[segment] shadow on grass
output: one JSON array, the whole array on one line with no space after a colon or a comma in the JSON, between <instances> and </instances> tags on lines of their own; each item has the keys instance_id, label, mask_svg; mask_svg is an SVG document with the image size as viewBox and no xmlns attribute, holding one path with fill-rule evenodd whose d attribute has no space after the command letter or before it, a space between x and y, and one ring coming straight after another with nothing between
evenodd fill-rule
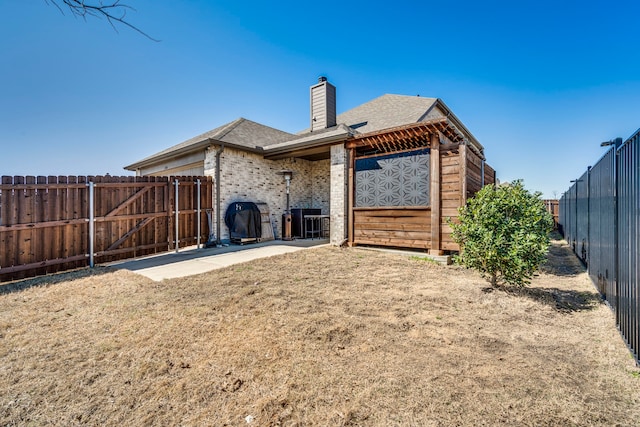
<instances>
[{"instance_id":1,"label":"shadow on grass","mask_svg":"<svg viewBox=\"0 0 640 427\"><path fill-rule=\"evenodd\" d=\"M571 250L567 243L558 236L553 235L547 256L547 260L541 267L541 271L548 274L559 276L575 276L586 271L586 269L575 254Z\"/></svg>"},{"instance_id":2,"label":"shadow on grass","mask_svg":"<svg viewBox=\"0 0 640 427\"><path fill-rule=\"evenodd\" d=\"M553 288L528 288L530 287L514 288L499 287L495 289L515 296L528 298L542 304L550 306L560 312L567 313L592 310L596 308L604 302L599 293L595 292L581 291Z\"/></svg>"},{"instance_id":3,"label":"shadow on grass","mask_svg":"<svg viewBox=\"0 0 640 427\"><path fill-rule=\"evenodd\" d=\"M116 269L109 267L96 267L94 268L86 268L42 276L15 281L10 282L0 283L0 295L8 294L22 291L34 287L48 286L80 279L93 276L97 276L113 272Z\"/></svg>"},{"instance_id":4,"label":"shadow on grass","mask_svg":"<svg viewBox=\"0 0 640 427\"><path fill-rule=\"evenodd\" d=\"M515 287L500 285L494 288L484 288L484 292L501 291L519 297L524 297L552 307L561 312L569 313L594 309L605 302L597 291L593 292L562 289L555 287ZM551 242L547 256L547 260L539 269L546 274L563 277L574 276L584 273L586 269L568 245L557 232L551 235Z\"/></svg>"}]
</instances>

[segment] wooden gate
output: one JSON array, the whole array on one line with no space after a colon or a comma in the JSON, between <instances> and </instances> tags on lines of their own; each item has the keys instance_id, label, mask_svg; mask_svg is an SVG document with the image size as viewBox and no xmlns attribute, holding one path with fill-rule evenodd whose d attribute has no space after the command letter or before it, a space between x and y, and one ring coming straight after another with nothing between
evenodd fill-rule
<instances>
[{"instance_id":1,"label":"wooden gate","mask_svg":"<svg viewBox=\"0 0 640 427\"><path fill-rule=\"evenodd\" d=\"M101 263L156 253L205 242L209 232L205 211L212 208L212 177L117 177L105 176L73 177L14 177L4 176L0 185L0 281L12 280L88 266L93 252L94 262Z\"/></svg>"}]
</instances>

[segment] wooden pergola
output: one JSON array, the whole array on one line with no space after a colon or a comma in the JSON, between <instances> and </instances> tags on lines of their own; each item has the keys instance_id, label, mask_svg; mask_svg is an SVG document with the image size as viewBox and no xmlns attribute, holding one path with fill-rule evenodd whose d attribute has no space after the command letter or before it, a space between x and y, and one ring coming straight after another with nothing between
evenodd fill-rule
<instances>
[{"instance_id":1,"label":"wooden pergola","mask_svg":"<svg viewBox=\"0 0 640 427\"><path fill-rule=\"evenodd\" d=\"M373 149L380 153L385 153L429 147L433 136L443 135L452 143L459 143L464 141L464 136L445 118L422 122L402 126L354 136L352 140L348 141L346 145L348 149L356 149L356 154L362 154Z\"/></svg>"},{"instance_id":2,"label":"wooden pergola","mask_svg":"<svg viewBox=\"0 0 640 427\"><path fill-rule=\"evenodd\" d=\"M430 254L439 255L443 254L443 250L457 250L457 245L451 241L450 231L446 222L447 217L457 216L457 207L462 206L466 203L467 185L469 181L467 165L474 160L484 166L484 156L477 148L467 144L464 135L446 118L442 118L354 136L345 143L349 153L348 178L348 245L367 244L418 248L428 250ZM423 148L430 149L429 172L430 206L400 206L367 208L355 207L355 163L357 159L393 153L408 152ZM444 227L446 242L442 242ZM484 174L477 174L481 176L480 180L484 181Z\"/></svg>"}]
</instances>

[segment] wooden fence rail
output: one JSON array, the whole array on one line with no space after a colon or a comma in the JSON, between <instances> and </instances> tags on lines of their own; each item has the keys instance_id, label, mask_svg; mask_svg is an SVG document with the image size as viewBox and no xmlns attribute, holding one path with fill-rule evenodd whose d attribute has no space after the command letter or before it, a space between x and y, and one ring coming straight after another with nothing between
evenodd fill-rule
<instances>
[{"instance_id":1,"label":"wooden fence rail","mask_svg":"<svg viewBox=\"0 0 640 427\"><path fill-rule=\"evenodd\" d=\"M205 211L213 206L213 183L211 177L123 177L101 176L12 176L2 176L0 184L0 282L47 274L87 266L91 260L90 248L93 244L93 257L97 264L170 250L181 247L205 242L209 231ZM93 187L93 216L90 211L90 186ZM201 213L198 217L198 199ZM93 217L93 229L89 224ZM176 181L178 190L176 203ZM178 213L176 226L176 207Z\"/></svg>"}]
</instances>

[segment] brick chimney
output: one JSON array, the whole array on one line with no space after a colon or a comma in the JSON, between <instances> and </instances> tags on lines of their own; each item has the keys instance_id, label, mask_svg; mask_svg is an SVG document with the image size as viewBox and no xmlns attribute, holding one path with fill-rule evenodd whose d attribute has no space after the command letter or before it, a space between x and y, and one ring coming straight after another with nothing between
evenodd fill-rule
<instances>
[{"instance_id":1,"label":"brick chimney","mask_svg":"<svg viewBox=\"0 0 640 427\"><path fill-rule=\"evenodd\" d=\"M319 77L318 83L310 87L310 99L311 131L325 129L336 125L336 88L332 84L328 82L326 77Z\"/></svg>"}]
</instances>

